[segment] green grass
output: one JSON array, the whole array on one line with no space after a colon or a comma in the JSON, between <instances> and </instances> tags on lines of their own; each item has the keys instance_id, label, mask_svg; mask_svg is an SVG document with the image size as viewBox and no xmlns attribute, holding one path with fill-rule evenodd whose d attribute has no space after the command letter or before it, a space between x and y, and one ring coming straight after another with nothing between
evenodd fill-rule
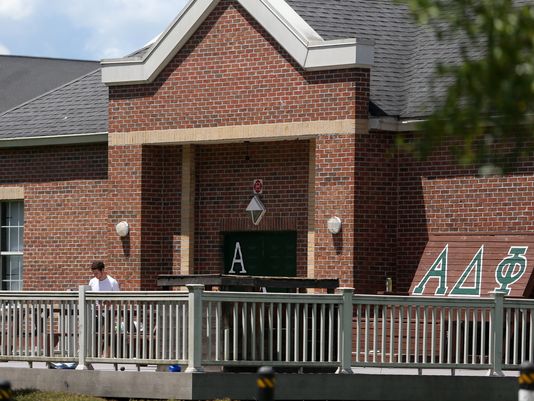
<instances>
[{"instance_id":1,"label":"green grass","mask_svg":"<svg viewBox=\"0 0 534 401\"><path fill-rule=\"evenodd\" d=\"M85 395L74 394L66 393L50 392L46 392L35 390L19 390L14 392L12 399L14 401L114 401L114 400L91 396ZM148 400L132 399L129 401L146 401ZM216 401L230 401L230 399L225 399L223 400L213 400ZM170 401L177 401L175 400L167 400Z\"/></svg>"},{"instance_id":2,"label":"green grass","mask_svg":"<svg viewBox=\"0 0 534 401\"><path fill-rule=\"evenodd\" d=\"M13 401L109 401L102 398L90 396L73 394L62 393L52 392L45 392L34 390L20 390L14 392Z\"/></svg>"}]
</instances>

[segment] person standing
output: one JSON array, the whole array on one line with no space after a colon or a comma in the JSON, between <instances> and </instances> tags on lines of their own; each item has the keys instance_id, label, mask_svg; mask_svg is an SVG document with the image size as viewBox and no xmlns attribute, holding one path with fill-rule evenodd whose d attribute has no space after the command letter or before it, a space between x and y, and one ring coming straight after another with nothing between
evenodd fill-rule
<instances>
[{"instance_id":1,"label":"person standing","mask_svg":"<svg viewBox=\"0 0 534 401\"><path fill-rule=\"evenodd\" d=\"M98 260L93 262L91 266L91 269L94 276L89 282L89 287L90 285L92 291L120 291L118 282L111 276L105 271L105 265L103 261Z\"/></svg>"},{"instance_id":2,"label":"person standing","mask_svg":"<svg viewBox=\"0 0 534 401\"><path fill-rule=\"evenodd\" d=\"M95 331L93 335L96 335L99 340L103 342L103 347L101 356L107 359L110 355L111 338L113 331L113 327L122 325L118 321L122 318L117 311L113 312L108 308L111 304L108 300L101 303L97 301L96 305L97 309L97 314L94 327ZM91 263L91 269L94 277L89 281L89 285L92 291L120 291L119 285L116 279L115 279L105 271L105 265L103 261L98 260ZM114 368L118 369L116 363Z\"/></svg>"}]
</instances>

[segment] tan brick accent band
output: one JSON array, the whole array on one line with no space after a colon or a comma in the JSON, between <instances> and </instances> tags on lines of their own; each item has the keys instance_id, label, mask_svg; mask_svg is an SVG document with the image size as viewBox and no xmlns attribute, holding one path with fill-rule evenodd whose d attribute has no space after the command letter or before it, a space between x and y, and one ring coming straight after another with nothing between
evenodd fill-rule
<instances>
[{"instance_id":1,"label":"tan brick accent band","mask_svg":"<svg viewBox=\"0 0 534 401\"><path fill-rule=\"evenodd\" d=\"M22 187L0 187L0 200L15 200L24 199L24 188Z\"/></svg>"},{"instance_id":2,"label":"tan brick accent band","mask_svg":"<svg viewBox=\"0 0 534 401\"><path fill-rule=\"evenodd\" d=\"M357 120L348 119L344 120L336 120L301 122L266 124L197 128L144 131L109 133L109 146L153 144L218 143L251 140L267 140L309 138L319 135L330 134L355 134L358 129L367 132L368 120Z\"/></svg>"}]
</instances>

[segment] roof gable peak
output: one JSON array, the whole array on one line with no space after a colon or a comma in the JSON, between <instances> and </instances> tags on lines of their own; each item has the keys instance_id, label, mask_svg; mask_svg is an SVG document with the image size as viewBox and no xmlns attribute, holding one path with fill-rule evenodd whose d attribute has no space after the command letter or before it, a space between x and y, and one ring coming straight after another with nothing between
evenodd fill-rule
<instances>
[{"instance_id":1,"label":"roof gable peak","mask_svg":"<svg viewBox=\"0 0 534 401\"><path fill-rule=\"evenodd\" d=\"M354 38L331 40L325 40L298 14L283 0L235 0L291 55L300 66L307 70L322 70L357 67L370 67L373 63L373 47L370 41L359 41ZM221 0L190 0L184 8L147 51L138 56L115 59L102 60L102 79L104 83L110 85L151 83L189 39Z\"/></svg>"}]
</instances>

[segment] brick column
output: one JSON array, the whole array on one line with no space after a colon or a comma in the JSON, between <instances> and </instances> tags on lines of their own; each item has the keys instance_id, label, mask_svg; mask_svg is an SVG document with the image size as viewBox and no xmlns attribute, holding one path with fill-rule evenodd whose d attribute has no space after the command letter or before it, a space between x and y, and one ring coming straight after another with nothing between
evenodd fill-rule
<instances>
[{"instance_id":1,"label":"brick column","mask_svg":"<svg viewBox=\"0 0 534 401\"><path fill-rule=\"evenodd\" d=\"M110 146L108 153L109 159L108 170L109 190L108 219L109 217L107 270L114 277L118 279L122 290L139 290L141 286L141 231L142 183L142 146L138 145L133 146ZM115 225L122 220L127 221L130 227L130 232L127 237L121 238L115 233Z\"/></svg>"},{"instance_id":2,"label":"brick column","mask_svg":"<svg viewBox=\"0 0 534 401\"><path fill-rule=\"evenodd\" d=\"M194 274L194 226L195 184L195 149L193 145L183 145L182 162L181 211L181 233L179 237L180 257L180 274Z\"/></svg>"},{"instance_id":3,"label":"brick column","mask_svg":"<svg viewBox=\"0 0 534 401\"><path fill-rule=\"evenodd\" d=\"M354 221L355 199L355 135L324 135L318 136L315 142L315 269L315 278L326 278L339 277L341 287L352 287L354 284L353 280L355 231ZM342 220L342 228L340 233L334 234L329 233L326 226L327 220L335 215Z\"/></svg>"}]
</instances>

